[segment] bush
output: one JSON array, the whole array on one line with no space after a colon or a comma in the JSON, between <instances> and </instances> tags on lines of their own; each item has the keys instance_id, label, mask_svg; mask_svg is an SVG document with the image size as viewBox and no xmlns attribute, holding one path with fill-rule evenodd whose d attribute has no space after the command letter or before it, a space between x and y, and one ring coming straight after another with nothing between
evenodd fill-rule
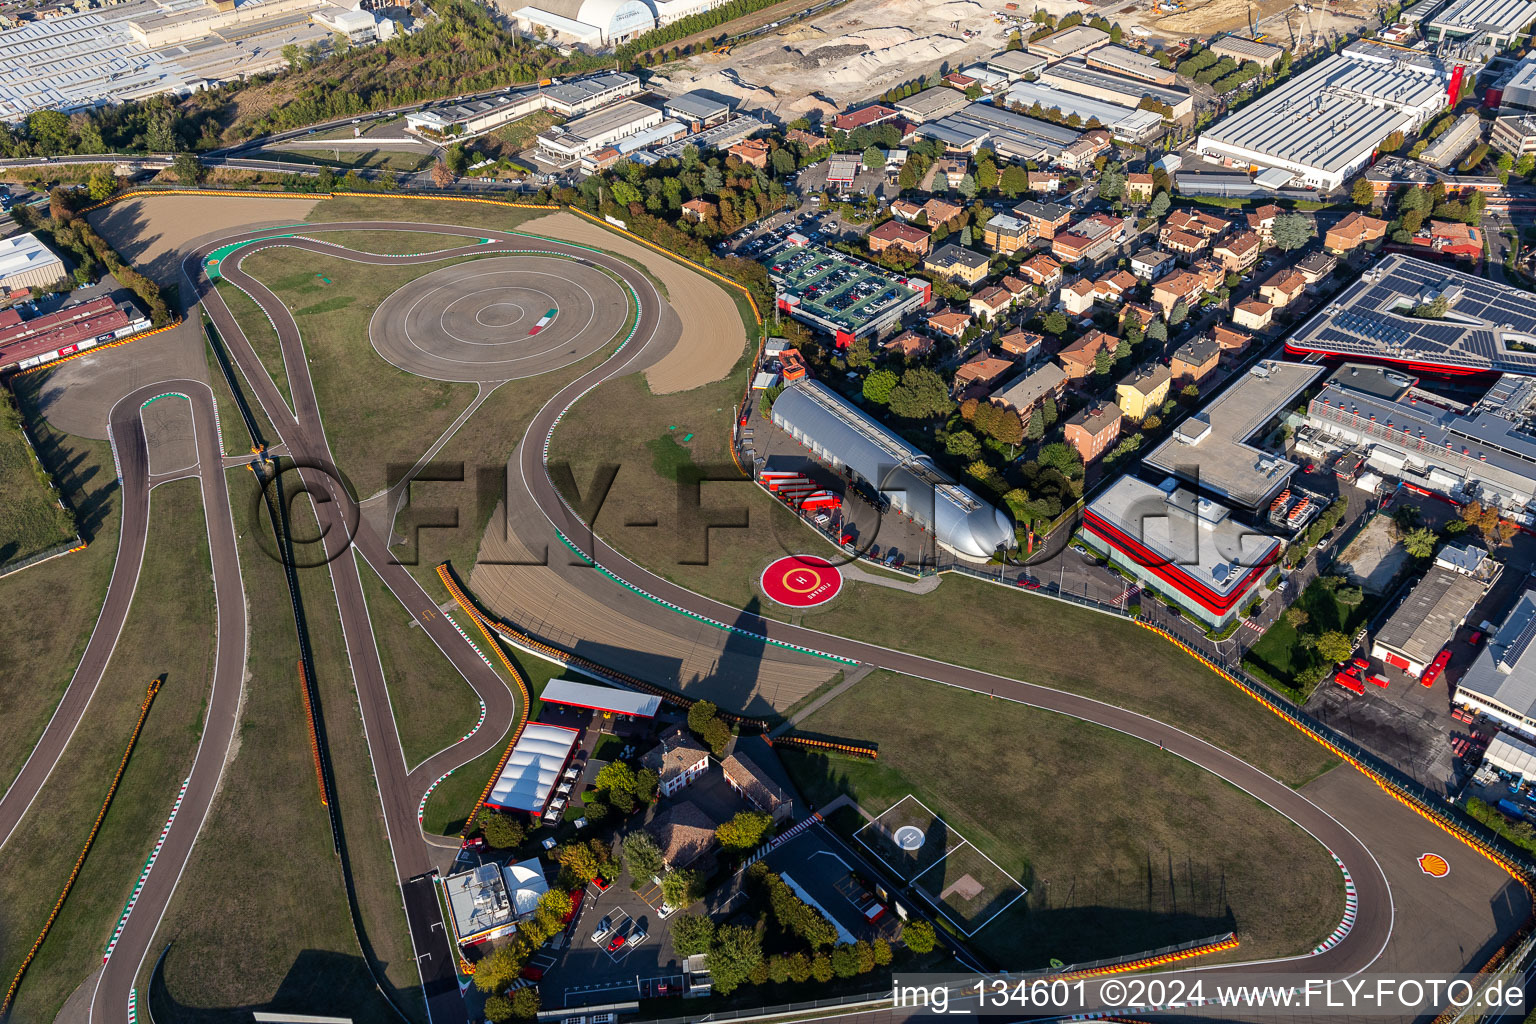
<instances>
[{"instance_id":1,"label":"bush","mask_svg":"<svg viewBox=\"0 0 1536 1024\"><path fill-rule=\"evenodd\" d=\"M489 846L496 849L512 849L521 845L525 837L525 831L523 826L509 817L499 813L484 813L479 820L480 829Z\"/></svg>"},{"instance_id":2,"label":"bush","mask_svg":"<svg viewBox=\"0 0 1536 1024\"><path fill-rule=\"evenodd\" d=\"M936 946L936 935L933 927L929 922L918 920L912 920L903 925L901 936L901 940L912 952L920 954L931 952Z\"/></svg>"}]
</instances>

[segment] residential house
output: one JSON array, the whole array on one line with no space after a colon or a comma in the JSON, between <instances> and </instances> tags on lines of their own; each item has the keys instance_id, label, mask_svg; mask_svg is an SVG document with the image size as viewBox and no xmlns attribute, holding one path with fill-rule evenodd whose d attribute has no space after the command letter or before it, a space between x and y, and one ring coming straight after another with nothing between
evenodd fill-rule
<instances>
[{"instance_id":1,"label":"residential house","mask_svg":"<svg viewBox=\"0 0 1536 1024\"><path fill-rule=\"evenodd\" d=\"M1262 248L1262 240L1256 232L1245 230L1222 241L1213 248L1212 255L1215 259L1219 260L1226 271L1232 273L1243 273L1256 263Z\"/></svg>"},{"instance_id":2,"label":"residential house","mask_svg":"<svg viewBox=\"0 0 1536 1024\"><path fill-rule=\"evenodd\" d=\"M1232 316L1233 322L1240 326L1255 330L1267 330L1272 322L1274 308L1264 301L1251 299L1237 305L1233 310Z\"/></svg>"},{"instance_id":3,"label":"residential house","mask_svg":"<svg viewBox=\"0 0 1536 1024\"><path fill-rule=\"evenodd\" d=\"M1031 288L1029 283L1017 277L1010 275L1004 275L999 284L1007 290L1012 300L1016 303L1026 300L1030 296Z\"/></svg>"},{"instance_id":4,"label":"residential house","mask_svg":"<svg viewBox=\"0 0 1536 1024\"><path fill-rule=\"evenodd\" d=\"M1073 380L1085 379L1094 373L1096 356L1101 351L1113 352L1118 343L1117 339L1098 330L1091 330L1087 334L1066 346L1058 353L1057 357L1068 378Z\"/></svg>"},{"instance_id":5,"label":"residential house","mask_svg":"<svg viewBox=\"0 0 1536 1024\"><path fill-rule=\"evenodd\" d=\"M1188 341L1175 350L1171 359L1169 369L1173 379L1181 383L1199 383L1217 368L1222 350L1220 344L1212 338L1203 336Z\"/></svg>"},{"instance_id":6,"label":"residential house","mask_svg":"<svg viewBox=\"0 0 1536 1024\"><path fill-rule=\"evenodd\" d=\"M1080 316L1090 311L1094 304L1094 286L1090 279L1083 277L1062 288L1060 295L1061 304L1066 313L1072 316Z\"/></svg>"},{"instance_id":7,"label":"residential house","mask_svg":"<svg viewBox=\"0 0 1536 1024\"><path fill-rule=\"evenodd\" d=\"M737 157L742 163L758 169L766 169L770 155L770 146L765 140L755 139L748 139L730 146L727 150L727 155Z\"/></svg>"},{"instance_id":8,"label":"residential house","mask_svg":"<svg viewBox=\"0 0 1536 1024\"><path fill-rule=\"evenodd\" d=\"M1045 339L1043 335L1015 328L1001 337L998 342L999 349L1004 353L1016 359L1021 359L1027 364L1032 363L1043 357L1045 348Z\"/></svg>"},{"instance_id":9,"label":"residential house","mask_svg":"<svg viewBox=\"0 0 1536 1024\"><path fill-rule=\"evenodd\" d=\"M1147 202L1152 199L1155 189L1154 181L1151 174L1142 172L1133 172L1126 176L1124 195L1127 201L1135 203Z\"/></svg>"},{"instance_id":10,"label":"residential house","mask_svg":"<svg viewBox=\"0 0 1536 1024\"><path fill-rule=\"evenodd\" d=\"M1004 213L997 213L985 223L983 230L983 244L989 248L1005 254L1013 253L1027 246L1034 236L1031 226L1026 220Z\"/></svg>"},{"instance_id":11,"label":"residential house","mask_svg":"<svg viewBox=\"0 0 1536 1024\"><path fill-rule=\"evenodd\" d=\"M1139 284L1135 276L1124 270L1118 270L1101 278L1094 282L1094 297L1096 301L1109 305L1117 306L1127 298L1130 291Z\"/></svg>"},{"instance_id":12,"label":"residential house","mask_svg":"<svg viewBox=\"0 0 1536 1024\"><path fill-rule=\"evenodd\" d=\"M846 132L851 132L857 128L873 125L896 119L900 114L895 108L879 104L873 104L838 116L832 124L835 129Z\"/></svg>"},{"instance_id":13,"label":"residential house","mask_svg":"<svg viewBox=\"0 0 1536 1024\"><path fill-rule=\"evenodd\" d=\"M1217 291L1225 285L1226 271L1220 261L1210 257L1195 260L1191 266L1191 271L1198 275L1204 290L1208 293Z\"/></svg>"},{"instance_id":14,"label":"residential house","mask_svg":"<svg viewBox=\"0 0 1536 1024\"><path fill-rule=\"evenodd\" d=\"M1117 404L1126 418L1140 424L1149 415L1157 411L1168 397L1172 378L1168 367L1157 364L1134 371L1118 382L1116 388Z\"/></svg>"},{"instance_id":15,"label":"residential house","mask_svg":"<svg viewBox=\"0 0 1536 1024\"><path fill-rule=\"evenodd\" d=\"M1224 352L1243 352L1253 340L1251 335L1224 324L1218 324L1213 327L1211 336Z\"/></svg>"},{"instance_id":16,"label":"residential house","mask_svg":"<svg viewBox=\"0 0 1536 1024\"><path fill-rule=\"evenodd\" d=\"M1295 269L1302 274L1308 286L1315 285L1330 275L1337 266L1337 258L1323 251L1314 251L1297 263Z\"/></svg>"},{"instance_id":17,"label":"residential house","mask_svg":"<svg viewBox=\"0 0 1536 1024\"><path fill-rule=\"evenodd\" d=\"M941 80L944 84L963 92L968 89L971 85L978 84L977 79L957 71L943 76Z\"/></svg>"},{"instance_id":18,"label":"residential house","mask_svg":"<svg viewBox=\"0 0 1536 1024\"><path fill-rule=\"evenodd\" d=\"M1305 291L1306 285L1305 277L1298 271L1292 268L1282 268L1262 284L1259 289L1259 296L1275 308L1285 308Z\"/></svg>"},{"instance_id":19,"label":"residential house","mask_svg":"<svg viewBox=\"0 0 1536 1024\"><path fill-rule=\"evenodd\" d=\"M1098 403L1084 408L1067 419L1064 428L1065 441L1077 450L1085 465L1090 463L1115 443L1121 434L1122 413L1118 405Z\"/></svg>"},{"instance_id":20,"label":"residential house","mask_svg":"<svg viewBox=\"0 0 1536 1024\"><path fill-rule=\"evenodd\" d=\"M1267 247L1273 245L1273 227L1275 219L1282 211L1276 206L1272 204L1267 204L1246 215L1249 230L1259 235L1263 245Z\"/></svg>"},{"instance_id":21,"label":"residential house","mask_svg":"<svg viewBox=\"0 0 1536 1024\"><path fill-rule=\"evenodd\" d=\"M930 273L954 283L974 287L988 276L991 264L986 256L949 242L928 255L922 266Z\"/></svg>"},{"instance_id":22,"label":"residential house","mask_svg":"<svg viewBox=\"0 0 1536 1024\"><path fill-rule=\"evenodd\" d=\"M830 144L828 139L820 134L800 129L790 128L784 136L787 143L799 143L805 146L808 152L813 152L820 147Z\"/></svg>"},{"instance_id":23,"label":"residential house","mask_svg":"<svg viewBox=\"0 0 1536 1024\"><path fill-rule=\"evenodd\" d=\"M1165 317L1170 316L1174 308L1182 301L1189 307L1193 307L1204 293L1205 288L1199 275L1191 271L1181 270L1155 283L1152 292L1152 301Z\"/></svg>"},{"instance_id":24,"label":"residential house","mask_svg":"<svg viewBox=\"0 0 1536 1024\"><path fill-rule=\"evenodd\" d=\"M930 239L929 232L915 225L893 218L870 230L866 238L870 251L877 254L892 248L918 256L925 256L929 251Z\"/></svg>"},{"instance_id":25,"label":"residential house","mask_svg":"<svg viewBox=\"0 0 1536 1024\"><path fill-rule=\"evenodd\" d=\"M1012 410L1023 419L1028 417L1032 410L1048 397L1057 400L1062 396L1068 377L1063 368L1054 362L1049 362L1016 377L992 392L987 398L992 404Z\"/></svg>"},{"instance_id":26,"label":"residential house","mask_svg":"<svg viewBox=\"0 0 1536 1024\"><path fill-rule=\"evenodd\" d=\"M1031 226L1036 237L1052 239L1058 230L1064 229L1071 217L1071 208L1064 205L1026 200L1013 207L1012 211L1014 215L1027 221Z\"/></svg>"},{"instance_id":27,"label":"residential house","mask_svg":"<svg viewBox=\"0 0 1536 1024\"><path fill-rule=\"evenodd\" d=\"M953 339L960 339L971 322L971 314L955 311L946 311L932 314L927 317L927 323L931 331Z\"/></svg>"},{"instance_id":28,"label":"residential house","mask_svg":"<svg viewBox=\"0 0 1536 1024\"><path fill-rule=\"evenodd\" d=\"M1473 260L1481 258L1483 251L1483 241L1480 229L1457 221L1431 221L1426 238L1422 232L1411 240L1414 245L1425 245L1435 252Z\"/></svg>"},{"instance_id":29,"label":"residential house","mask_svg":"<svg viewBox=\"0 0 1536 1024\"><path fill-rule=\"evenodd\" d=\"M709 873L701 866L711 862L706 856L710 854L715 841L715 824L703 810L691 800L684 800L663 808L643 827L655 842L667 867L676 870L692 867L704 874Z\"/></svg>"},{"instance_id":30,"label":"residential house","mask_svg":"<svg viewBox=\"0 0 1536 1024\"><path fill-rule=\"evenodd\" d=\"M995 320L999 315L1007 312L1012 307L1012 298L1006 289L997 284L984 289L973 295L969 302L969 308L972 315L978 318L984 317L989 320Z\"/></svg>"},{"instance_id":31,"label":"residential house","mask_svg":"<svg viewBox=\"0 0 1536 1024\"><path fill-rule=\"evenodd\" d=\"M1052 240L1052 253L1066 264L1081 260L1096 261L1112 253L1122 240L1124 233L1124 220L1104 213L1095 213L1075 221L1067 231L1057 233Z\"/></svg>"},{"instance_id":32,"label":"residential house","mask_svg":"<svg viewBox=\"0 0 1536 1024\"><path fill-rule=\"evenodd\" d=\"M1203 250L1209 241L1206 237L1181 230L1166 224L1159 231L1159 244L1171 252L1188 256Z\"/></svg>"},{"instance_id":33,"label":"residential house","mask_svg":"<svg viewBox=\"0 0 1536 1024\"><path fill-rule=\"evenodd\" d=\"M1059 190L1061 181L1061 175L1054 171L1028 171L1028 187L1030 191L1039 194L1055 195Z\"/></svg>"},{"instance_id":34,"label":"residential house","mask_svg":"<svg viewBox=\"0 0 1536 1024\"><path fill-rule=\"evenodd\" d=\"M953 392L958 395L965 395L976 390L984 389L995 382L1005 373L1013 369L1014 365L1011 360L987 356L982 356L964 363L956 370L952 385Z\"/></svg>"},{"instance_id":35,"label":"residential house","mask_svg":"<svg viewBox=\"0 0 1536 1024\"><path fill-rule=\"evenodd\" d=\"M929 227L935 228L952 220L963 213L963 208L935 197L919 204L909 200L899 199L892 202L890 209L894 216L910 222L916 222L921 214Z\"/></svg>"},{"instance_id":36,"label":"residential house","mask_svg":"<svg viewBox=\"0 0 1536 1024\"><path fill-rule=\"evenodd\" d=\"M1148 247L1137 251L1130 259L1130 270L1140 279L1146 281L1155 281L1171 271L1176 266L1176 256Z\"/></svg>"},{"instance_id":37,"label":"residential house","mask_svg":"<svg viewBox=\"0 0 1536 1024\"><path fill-rule=\"evenodd\" d=\"M1149 326L1157 317L1157 313L1147 306L1137 303L1128 303L1121 309L1119 322L1123 325L1133 320L1143 328Z\"/></svg>"},{"instance_id":38,"label":"residential house","mask_svg":"<svg viewBox=\"0 0 1536 1024\"><path fill-rule=\"evenodd\" d=\"M716 204L702 199L692 199L681 204L681 212L683 219L696 223L701 223L716 216L717 212Z\"/></svg>"},{"instance_id":39,"label":"residential house","mask_svg":"<svg viewBox=\"0 0 1536 1024\"><path fill-rule=\"evenodd\" d=\"M681 726L675 726L660 736L659 743L641 758L642 765L656 773L660 781L659 791L663 797L670 797L700 776L708 767L709 751Z\"/></svg>"},{"instance_id":40,"label":"residential house","mask_svg":"<svg viewBox=\"0 0 1536 1024\"><path fill-rule=\"evenodd\" d=\"M1063 272L1061 265L1045 253L1038 253L1019 265L1018 270L1026 276L1032 283L1041 287L1048 292L1055 289L1062 281Z\"/></svg>"},{"instance_id":41,"label":"residential house","mask_svg":"<svg viewBox=\"0 0 1536 1024\"><path fill-rule=\"evenodd\" d=\"M1387 221L1369 217L1357 211L1347 215L1325 233L1324 247L1331 252L1338 254L1344 254L1362 246L1368 246L1383 239L1389 226Z\"/></svg>"},{"instance_id":42,"label":"residential house","mask_svg":"<svg viewBox=\"0 0 1536 1024\"><path fill-rule=\"evenodd\" d=\"M758 810L768 814L777 822L793 817L794 807L792 798L768 765L777 763L777 757L770 746L760 736L732 737L719 763L724 777L735 792Z\"/></svg>"},{"instance_id":43,"label":"residential house","mask_svg":"<svg viewBox=\"0 0 1536 1024\"><path fill-rule=\"evenodd\" d=\"M905 359L910 361L921 357L931 352L934 344L933 338L908 330L883 343L882 348L888 352L898 353Z\"/></svg>"},{"instance_id":44,"label":"residential house","mask_svg":"<svg viewBox=\"0 0 1536 1024\"><path fill-rule=\"evenodd\" d=\"M1223 235L1231 226L1229 221L1201 210L1177 210L1169 214L1164 222L1165 226L1213 240Z\"/></svg>"},{"instance_id":45,"label":"residential house","mask_svg":"<svg viewBox=\"0 0 1536 1024\"><path fill-rule=\"evenodd\" d=\"M1109 151L1113 143L1113 136L1108 130L1097 128L1086 132L1063 150L1057 162L1063 167L1074 172L1080 172L1093 165L1098 156Z\"/></svg>"},{"instance_id":46,"label":"residential house","mask_svg":"<svg viewBox=\"0 0 1536 1024\"><path fill-rule=\"evenodd\" d=\"M968 171L969 163L968 159L961 157L945 157L934 162L933 180L935 185L942 183L951 190L959 188L962 180Z\"/></svg>"}]
</instances>

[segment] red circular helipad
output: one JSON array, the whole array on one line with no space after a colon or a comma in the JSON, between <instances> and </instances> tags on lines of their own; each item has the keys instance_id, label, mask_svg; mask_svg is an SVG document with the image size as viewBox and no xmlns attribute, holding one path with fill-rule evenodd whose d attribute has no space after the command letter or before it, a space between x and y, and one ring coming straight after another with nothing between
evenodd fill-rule
<instances>
[{"instance_id":1,"label":"red circular helipad","mask_svg":"<svg viewBox=\"0 0 1536 1024\"><path fill-rule=\"evenodd\" d=\"M765 594L775 602L792 607L811 607L827 602L837 595L842 585L842 576L838 569L824 559L815 556L799 555L779 559L770 564L763 572L760 583Z\"/></svg>"}]
</instances>

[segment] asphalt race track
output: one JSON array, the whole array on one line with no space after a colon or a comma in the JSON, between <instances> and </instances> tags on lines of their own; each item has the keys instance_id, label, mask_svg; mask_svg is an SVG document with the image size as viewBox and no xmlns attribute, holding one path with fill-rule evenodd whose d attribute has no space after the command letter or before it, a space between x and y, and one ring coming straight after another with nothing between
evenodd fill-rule
<instances>
[{"instance_id":1,"label":"asphalt race track","mask_svg":"<svg viewBox=\"0 0 1536 1024\"><path fill-rule=\"evenodd\" d=\"M448 943L428 877L433 865L414 815L422 794L442 773L502 745L521 712L505 684L437 612L432 600L403 567L395 564L383 539L356 515L356 500L339 486L336 474L315 467L301 472L316 502L349 656L415 951L434 1024L465 1020ZM761 637L1067 714L1159 745L1244 790L1308 831L1344 863L1356 885L1360 911L1348 936L1327 951L1306 959L1307 971L1352 974L1372 966L1393 937L1393 900L1383 868L1354 832L1309 799L1223 750L1161 722L1080 696L765 619L744 620L740 609L720 604L660 579L604 545L560 499L543 465L544 444L564 410L601 381L636 370L673 344L662 300L646 276L622 260L581 247L464 227L383 222L347 222L347 230L429 230L475 238L475 244L418 256L346 255L364 264L429 263L461 255L534 248L602 267L625 282L640 300L633 340L540 408L514 457L513 488L542 519L518 524L518 535L541 542L559 539L555 531L590 544L588 554L613 575L677 607ZM245 254L276 245L336 255L335 245L294 238L261 240L256 231L223 236L186 255L182 267L291 456L314 467L332 466L297 325L279 298L239 267ZM354 556L369 562L486 704L486 725L475 735L408 771L400 747ZM453 347L423 347L421 358L440 368L463 361L462 347L526 322L528 299L551 286L514 280L527 257L517 256L509 279L485 289L466 284L462 275L488 263L480 260L444 273L435 316L456 335ZM253 242L223 261L220 272L268 312L278 332L294 403L290 412L237 323L203 273L203 255L220 246L248 239ZM110 966L97 992L103 1020L126 1017L127 984ZM126 933L113 960L136 963L147 953L153 926ZM636 600L631 592L593 571L584 585L587 596L604 601ZM682 634L699 626L654 601L646 604L652 622ZM221 694L217 682L207 728L216 729ZM125 500L125 538L130 534L135 500ZM200 471L207 474L206 440L199 434ZM586 340L613 336L606 320ZM1260 966L1280 970L1296 969L1295 959ZM491 373L503 373L501 359L490 359ZM218 567L222 539L212 538ZM608 276L588 269L580 279ZM603 302L594 292L594 316ZM1396 858L1405 851L1379 850Z\"/></svg>"},{"instance_id":2,"label":"asphalt race track","mask_svg":"<svg viewBox=\"0 0 1536 1024\"><path fill-rule=\"evenodd\" d=\"M423 276L381 302L370 323L370 339L376 351L396 367L416 375L441 380L479 383L509 380L546 373L585 358L615 339L625 319L629 301L616 281L586 265L555 257L503 256L445 268ZM545 327L538 326L551 310L556 312Z\"/></svg>"}]
</instances>

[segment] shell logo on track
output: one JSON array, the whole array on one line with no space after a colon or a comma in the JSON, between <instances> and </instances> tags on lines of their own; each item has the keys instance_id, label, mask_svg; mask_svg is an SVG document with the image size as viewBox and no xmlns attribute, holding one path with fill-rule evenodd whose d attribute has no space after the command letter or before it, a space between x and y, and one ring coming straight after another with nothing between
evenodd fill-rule
<instances>
[{"instance_id":1,"label":"shell logo on track","mask_svg":"<svg viewBox=\"0 0 1536 1024\"><path fill-rule=\"evenodd\" d=\"M780 604L792 607L812 607L830 601L841 590L842 576L838 569L826 560L815 556L797 555L778 559L765 568L760 581L761 588L769 598Z\"/></svg>"},{"instance_id":2,"label":"shell logo on track","mask_svg":"<svg viewBox=\"0 0 1536 1024\"><path fill-rule=\"evenodd\" d=\"M1432 853L1424 853L1417 860L1418 865L1424 873L1432 877L1442 878L1449 874L1449 864L1442 856Z\"/></svg>"}]
</instances>

